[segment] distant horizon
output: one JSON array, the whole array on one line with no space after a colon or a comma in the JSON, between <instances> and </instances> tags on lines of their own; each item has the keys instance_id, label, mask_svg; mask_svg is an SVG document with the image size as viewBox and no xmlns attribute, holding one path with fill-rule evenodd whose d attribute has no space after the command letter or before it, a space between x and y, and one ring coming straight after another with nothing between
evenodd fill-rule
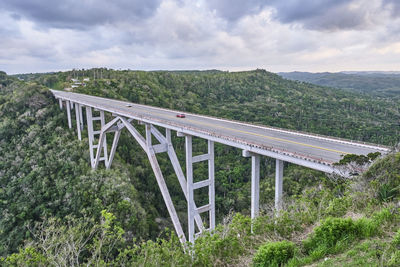
<instances>
[{"instance_id":1,"label":"distant horizon","mask_svg":"<svg viewBox=\"0 0 400 267\"><path fill-rule=\"evenodd\" d=\"M152 69L146 70L142 69L118 68L119 69L104 67L95 67L91 68L77 68L61 70L58 70L39 72L11 73L5 72L9 75L15 76L16 75L37 74L41 74L62 72L88 70L95 69L99 69L103 68L110 69L117 71L144 71L148 72L165 71L169 72L178 71L209 71L234 72L254 71L260 69L273 73L277 74L282 73L287 73L298 72L318 74L319 73L342 73L346 74L359 73L371 73L394 74L399 74L400 76L400 71L392 70L354 70L332 71L304 71L300 70L286 71L279 71L275 72L267 69L261 68L248 69L238 70L216 69L217 68L203 69ZM5 71L3 70L0 69L0 71Z\"/></svg>"}]
</instances>

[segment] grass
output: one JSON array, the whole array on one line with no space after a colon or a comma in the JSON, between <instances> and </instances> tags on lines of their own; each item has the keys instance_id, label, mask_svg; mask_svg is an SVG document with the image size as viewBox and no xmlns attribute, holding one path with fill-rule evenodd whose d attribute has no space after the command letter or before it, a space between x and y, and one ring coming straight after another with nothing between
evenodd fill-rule
<instances>
[{"instance_id":1,"label":"grass","mask_svg":"<svg viewBox=\"0 0 400 267\"><path fill-rule=\"evenodd\" d=\"M342 253L337 255L328 255L323 259L313 264L312 266L319 266L323 267L334 266L349 266L383 266L385 262L389 261L389 254L384 252L388 249L387 239L374 239L372 240L365 240L361 242L353 247Z\"/></svg>"}]
</instances>

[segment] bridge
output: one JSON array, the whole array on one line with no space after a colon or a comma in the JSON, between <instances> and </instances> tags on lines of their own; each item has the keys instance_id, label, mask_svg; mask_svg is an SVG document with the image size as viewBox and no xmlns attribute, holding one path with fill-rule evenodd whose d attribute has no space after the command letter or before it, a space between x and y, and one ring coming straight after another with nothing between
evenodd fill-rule
<instances>
[{"instance_id":1,"label":"bridge","mask_svg":"<svg viewBox=\"0 0 400 267\"><path fill-rule=\"evenodd\" d=\"M149 160L176 232L183 244L187 241L193 243L196 237L204 231L215 229L215 187L214 164L214 141L223 144L241 149L244 157L251 157L251 218L257 217L259 213L259 196L260 156L266 156L276 159L275 192L275 207L277 211L281 208L283 187L283 165L284 161L329 173L344 175L343 170L336 167L334 163L339 161L346 154L366 155L375 152L385 154L389 152L389 147L312 134L234 121L207 116L185 113L185 118L176 117L182 112L99 97L69 92L50 90L59 102L61 110L65 107L67 114L69 128L72 128L72 110L75 109L76 130L80 141L85 119L82 113L86 112L86 122L88 130L90 161L92 168L97 168L100 162L104 162L106 168L110 168L116 151L121 132L125 127L147 154ZM156 157L156 153L167 153L188 204L188 240L186 238ZM175 131L179 137L185 137L186 171L185 175L179 162L171 140L171 131ZM201 181L194 182L193 171L193 164L203 161L208 161L208 178ZM200 207L196 206L194 199L195 189L208 187L209 195L208 204ZM194 137L208 140L208 150L203 154L193 156L192 141ZM106 139L107 135L114 134L112 144L109 149ZM204 222L200 214L208 212L208 222ZM106 123L105 112L110 113L113 119ZM139 127L145 127L145 137L138 131ZM165 135L160 131L160 127L165 129ZM157 140L155 145L152 139Z\"/></svg>"}]
</instances>

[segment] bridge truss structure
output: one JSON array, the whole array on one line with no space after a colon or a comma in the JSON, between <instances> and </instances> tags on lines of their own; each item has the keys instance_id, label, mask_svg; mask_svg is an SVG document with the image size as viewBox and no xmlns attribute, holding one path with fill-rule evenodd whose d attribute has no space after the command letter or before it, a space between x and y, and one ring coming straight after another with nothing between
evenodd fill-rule
<instances>
[{"instance_id":1,"label":"bridge truss structure","mask_svg":"<svg viewBox=\"0 0 400 267\"><path fill-rule=\"evenodd\" d=\"M111 167L116 151L122 130L126 129L145 152L150 163L166 206L178 237L183 245L188 241L193 244L196 238L204 232L215 230L215 190L214 143L217 142L242 149L242 156L251 158L251 218L255 219L259 215L260 173L260 156L274 157L276 161L275 188L275 208L278 212L282 208L283 184L283 169L285 161L329 173L344 173L335 168L331 161L300 153L272 147L265 147L254 142L212 131L197 128L192 125L185 126L185 119L177 123L171 116L180 112L92 96L60 91L50 90L58 101L61 109L65 108L67 115L69 128L72 129L72 110L75 110L76 129L79 140L82 140L82 132L84 128L85 112L87 125L91 168L96 169L102 161L107 169ZM156 155L160 153L166 153L173 167L174 171L187 202L188 224L187 239L173 203ZM323 142L336 142L344 146L348 146L349 150L357 148L357 152L364 154L378 151L384 154L389 152L389 148L372 144L355 143L351 141L295 132L291 132L281 129L272 129L277 132L288 133ZM172 131L176 131L177 136L185 138L185 165L186 173L184 173L174 148L171 137ZM194 164L204 161L208 163L208 175L207 179L195 182L193 175ZM207 140L207 151L200 155L193 156L192 145L194 137ZM195 202L195 189L208 188L208 204L198 207ZM226 120L202 116L197 116L219 122L226 122ZM141 134L137 127L145 125L145 135ZM112 136L113 140L109 150L106 138ZM228 121L234 124L262 128L258 126ZM106 123L106 112L110 113L113 119ZM208 213L208 221L203 221L201 214ZM279 141L287 139L271 137L272 140ZM329 148L324 148L328 152L339 151ZM319 147L315 145L309 145L310 149ZM295 144L303 144L298 142L286 140ZM135 108L143 110L139 112ZM158 129L163 128L164 132Z\"/></svg>"}]
</instances>

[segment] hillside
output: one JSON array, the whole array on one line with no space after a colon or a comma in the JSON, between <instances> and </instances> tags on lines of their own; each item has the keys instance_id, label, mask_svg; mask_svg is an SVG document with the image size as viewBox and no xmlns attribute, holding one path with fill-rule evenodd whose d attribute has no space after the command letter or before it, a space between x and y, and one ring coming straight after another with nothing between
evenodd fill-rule
<instances>
[{"instance_id":1,"label":"hillside","mask_svg":"<svg viewBox=\"0 0 400 267\"><path fill-rule=\"evenodd\" d=\"M395 72L394 73L382 72L347 72L331 73L327 72L323 73L295 72L289 72L285 73L283 72L278 74L287 79L307 82L323 86L345 89L350 91L369 94L382 97L394 97L398 100L400 96L400 74Z\"/></svg>"},{"instance_id":2,"label":"hillside","mask_svg":"<svg viewBox=\"0 0 400 267\"><path fill-rule=\"evenodd\" d=\"M285 209L275 222L272 209L274 186L274 161L266 158L262 160L261 197L263 215L255 223L252 235L248 216L250 204L249 163L238 150L216 144L216 200L219 225L215 235L201 237L194 247L196 257L184 254L176 236L165 229L170 223L145 155L127 134L122 134L113 169L92 171L88 163L87 139L78 142L74 131L67 128L66 117L48 92L48 87L62 88L68 84L73 72L42 74L29 82L23 82L4 74L0 74L0 156L3 160L0 164L0 252L3 265L83 265L170 266L207 266L248 265L264 258L263 253L279 254L282 248L288 248L288 255L275 257L289 261L290 266L347 262L351 266L355 264L388 262L394 266L400 262L400 256L396 250L400 244L399 220L400 153L393 154L375 163L365 175L351 182L293 165L286 166L284 175ZM261 70L237 73L217 72L147 72L95 69L76 72L77 77L93 77L93 72L101 73L102 79L91 80L86 86L74 89L78 92L130 100L136 102L270 125L392 145L399 141L399 107L389 99L378 99L353 93L285 80L274 74ZM171 173L166 178L180 216L185 221L186 206L175 177ZM183 160L183 140L174 138L178 157ZM165 171L172 170L164 157L160 156L160 164ZM200 150L204 144L198 143L194 148ZM274 248L261 246L266 243Z\"/></svg>"},{"instance_id":3,"label":"hillside","mask_svg":"<svg viewBox=\"0 0 400 267\"><path fill-rule=\"evenodd\" d=\"M0 85L9 84L0 88L0 155L1 159L0 164L0 229L0 255L10 251L15 251L22 241L32 236L31 232L35 227L35 223L50 215L60 219L67 217L86 218L91 225L96 222L92 220L99 217L99 212L104 209L112 211L117 217L120 223L135 236L148 238L151 230L145 219L147 215L144 208L151 209L138 201L138 193L130 176L129 167L117 161L117 168L113 170L93 172L87 163L88 150L85 144L77 140L73 132L65 130L65 117L55 103L48 89L36 84L20 82L8 78L0 80Z\"/></svg>"}]
</instances>

